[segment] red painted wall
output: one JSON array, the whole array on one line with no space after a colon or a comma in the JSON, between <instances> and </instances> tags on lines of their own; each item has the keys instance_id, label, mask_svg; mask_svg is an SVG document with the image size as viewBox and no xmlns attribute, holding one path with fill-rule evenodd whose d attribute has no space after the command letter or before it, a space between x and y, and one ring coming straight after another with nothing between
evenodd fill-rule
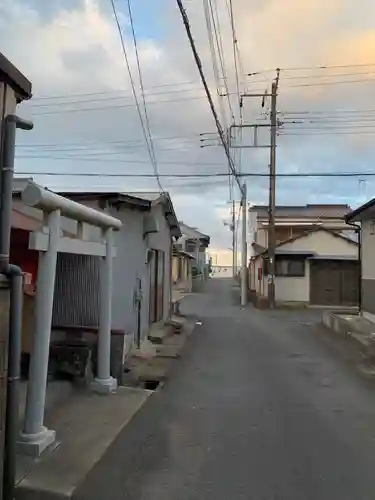
<instances>
[{"instance_id":1,"label":"red painted wall","mask_svg":"<svg viewBox=\"0 0 375 500\"><path fill-rule=\"evenodd\" d=\"M39 253L37 251L28 249L29 232L21 229L12 228L11 233L10 256L10 262L21 267L22 271L32 275L32 284L34 285L36 281L38 266Z\"/></svg>"}]
</instances>

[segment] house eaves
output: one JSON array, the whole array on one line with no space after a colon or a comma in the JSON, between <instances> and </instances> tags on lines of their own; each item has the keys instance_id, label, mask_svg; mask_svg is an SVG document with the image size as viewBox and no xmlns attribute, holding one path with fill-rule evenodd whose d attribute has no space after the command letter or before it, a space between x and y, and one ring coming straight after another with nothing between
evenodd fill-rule
<instances>
[{"instance_id":1,"label":"house eaves","mask_svg":"<svg viewBox=\"0 0 375 500\"><path fill-rule=\"evenodd\" d=\"M183 250L178 249L174 248L173 251L173 255L181 255L188 258L190 260L196 260L196 257L192 254Z\"/></svg>"},{"instance_id":2,"label":"house eaves","mask_svg":"<svg viewBox=\"0 0 375 500\"><path fill-rule=\"evenodd\" d=\"M144 200L150 203L151 207L160 204L163 206L164 212L164 216L170 228L171 234L176 239L180 238L182 235L180 227L174 208L170 195L166 192L162 193L156 192L131 192L127 193L122 193L123 195L127 195L131 196L135 198Z\"/></svg>"},{"instance_id":3,"label":"house eaves","mask_svg":"<svg viewBox=\"0 0 375 500\"><path fill-rule=\"evenodd\" d=\"M15 92L17 96L17 101L20 102L27 99L30 99L32 95L32 84L0 51L0 81L5 83L12 87Z\"/></svg>"},{"instance_id":4,"label":"house eaves","mask_svg":"<svg viewBox=\"0 0 375 500\"><path fill-rule=\"evenodd\" d=\"M325 227L321 226L316 226L294 237L292 237L277 244L275 248L276 252L285 245L301 239L308 236L309 234L314 233L319 231L323 231L333 236L344 240L348 243L353 245L358 246L358 242L354 241L354 240L343 235L335 231ZM265 249L262 255L268 253L268 249Z\"/></svg>"},{"instance_id":5,"label":"house eaves","mask_svg":"<svg viewBox=\"0 0 375 500\"><path fill-rule=\"evenodd\" d=\"M347 213L351 211L351 207L346 204L309 204L300 206L286 205L279 205L275 207L275 217L282 219L294 218L303 219L309 218L318 219L343 219ZM257 214L258 219L268 219L268 206L264 205L256 205L249 208L249 212Z\"/></svg>"},{"instance_id":6,"label":"house eaves","mask_svg":"<svg viewBox=\"0 0 375 500\"><path fill-rule=\"evenodd\" d=\"M210 236L207 235L199 231L195 228L191 227L180 221L181 222L179 222L182 233L187 239L192 240L197 240L199 239L201 243L207 247L209 246L210 242Z\"/></svg>"},{"instance_id":7,"label":"house eaves","mask_svg":"<svg viewBox=\"0 0 375 500\"><path fill-rule=\"evenodd\" d=\"M58 194L78 202L99 200L99 206L104 209L107 204L117 207L124 204L127 208L142 211L150 211L153 205L162 204L164 208L164 215L170 227L171 233L173 237L177 238L181 237L181 233L179 225L169 193L161 194L157 192L126 192L76 191L61 191L53 190ZM26 188L27 184L33 178L16 178L13 183L13 196L19 197L24 189Z\"/></svg>"},{"instance_id":8,"label":"house eaves","mask_svg":"<svg viewBox=\"0 0 375 500\"><path fill-rule=\"evenodd\" d=\"M356 209L350 212L345 216L345 220L347 223L373 219L375 219L375 197L367 202Z\"/></svg>"},{"instance_id":9,"label":"house eaves","mask_svg":"<svg viewBox=\"0 0 375 500\"><path fill-rule=\"evenodd\" d=\"M88 201L92 200L93 201L98 200L103 202L103 209L106 201L107 202L112 205L121 204L121 203L125 204L130 208L136 208L142 210L149 210L151 206L150 202L138 197L116 192L84 191L50 190L60 195L78 202ZM32 177L30 178L13 178L13 196L17 198L20 196L30 181L34 181Z\"/></svg>"},{"instance_id":10,"label":"house eaves","mask_svg":"<svg viewBox=\"0 0 375 500\"><path fill-rule=\"evenodd\" d=\"M311 257L315 255L315 252L306 250L291 250L287 249L285 250L282 248L277 248L275 254L277 256L300 256Z\"/></svg>"},{"instance_id":11,"label":"house eaves","mask_svg":"<svg viewBox=\"0 0 375 500\"><path fill-rule=\"evenodd\" d=\"M339 260L354 261L358 261L358 256L354 256L346 255L348 256L338 255L313 255L310 257L308 257L308 260L332 260L334 261Z\"/></svg>"}]
</instances>

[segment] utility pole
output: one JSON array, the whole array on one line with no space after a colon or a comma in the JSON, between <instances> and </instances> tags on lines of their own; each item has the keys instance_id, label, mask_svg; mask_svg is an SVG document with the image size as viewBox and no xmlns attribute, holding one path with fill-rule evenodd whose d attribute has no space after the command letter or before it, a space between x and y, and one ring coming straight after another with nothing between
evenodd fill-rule
<instances>
[{"instance_id":1,"label":"utility pole","mask_svg":"<svg viewBox=\"0 0 375 500\"><path fill-rule=\"evenodd\" d=\"M233 278L237 277L236 276L237 268L236 243L236 229L235 208L235 201L233 198L232 203L232 268Z\"/></svg>"},{"instance_id":2,"label":"utility pole","mask_svg":"<svg viewBox=\"0 0 375 500\"><path fill-rule=\"evenodd\" d=\"M243 186L242 209L242 230L241 239L242 243L241 254L241 306L246 306L247 302L247 246L247 187L246 182Z\"/></svg>"},{"instance_id":3,"label":"utility pole","mask_svg":"<svg viewBox=\"0 0 375 500\"><path fill-rule=\"evenodd\" d=\"M275 308L275 257L276 245L275 222L276 192L276 146L277 124L277 94L279 78L279 70L277 70L277 76L275 80L272 84L271 97L271 108L270 119L271 123L270 152L270 166L269 189L269 212L268 235L268 296L270 308Z\"/></svg>"}]
</instances>

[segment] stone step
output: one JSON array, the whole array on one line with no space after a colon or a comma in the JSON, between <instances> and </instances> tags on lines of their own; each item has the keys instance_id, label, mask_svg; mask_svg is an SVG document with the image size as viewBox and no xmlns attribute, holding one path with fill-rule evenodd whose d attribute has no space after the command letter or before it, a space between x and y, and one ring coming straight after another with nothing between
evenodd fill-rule
<instances>
[{"instance_id":1,"label":"stone step","mask_svg":"<svg viewBox=\"0 0 375 500\"><path fill-rule=\"evenodd\" d=\"M173 327L171 325L164 323L159 323L154 325L150 328L150 329L148 337L150 341L154 343L155 344L159 344L163 343L163 339L173 335L174 331Z\"/></svg>"}]
</instances>

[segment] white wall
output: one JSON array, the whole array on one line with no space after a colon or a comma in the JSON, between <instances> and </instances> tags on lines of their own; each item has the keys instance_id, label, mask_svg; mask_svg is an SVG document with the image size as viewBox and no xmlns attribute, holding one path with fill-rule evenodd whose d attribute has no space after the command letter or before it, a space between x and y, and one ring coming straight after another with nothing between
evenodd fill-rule
<instances>
[{"instance_id":1,"label":"white wall","mask_svg":"<svg viewBox=\"0 0 375 500\"><path fill-rule=\"evenodd\" d=\"M211 246L208 250L208 254L212 259L212 266L232 267L233 259L233 251L229 249L211 248ZM241 254L239 251L237 254L237 268L241 263Z\"/></svg>"},{"instance_id":2,"label":"white wall","mask_svg":"<svg viewBox=\"0 0 375 500\"><path fill-rule=\"evenodd\" d=\"M148 270L146 262L147 253L147 247L143 237L143 213L135 210L121 209L118 211L112 208L110 211L112 215L118 217L123 223L123 228L115 233L115 243L117 251L117 256L114 260L113 265L112 321L112 327L136 334L137 322L137 310L134 301L134 295L136 290L137 278L141 279L141 284L143 295L143 299L141 309L141 337L147 336L148 326L149 284L149 279Z\"/></svg>"},{"instance_id":3,"label":"white wall","mask_svg":"<svg viewBox=\"0 0 375 500\"><path fill-rule=\"evenodd\" d=\"M172 239L169 226L164 216L164 208L159 204L152 208L151 213L159 222L159 227L160 229L158 233L154 233L147 236L147 244L150 249L160 250L164 252L165 259L164 284L164 293L163 308L164 310L163 319L167 319L169 315L171 296L172 281L171 277L172 273Z\"/></svg>"},{"instance_id":4,"label":"white wall","mask_svg":"<svg viewBox=\"0 0 375 500\"><path fill-rule=\"evenodd\" d=\"M362 245L361 249L362 265L361 285L362 289L362 311L364 316L371 321L374 321L375 317L375 221L363 221L361 224L361 229Z\"/></svg>"},{"instance_id":5,"label":"white wall","mask_svg":"<svg viewBox=\"0 0 375 500\"><path fill-rule=\"evenodd\" d=\"M362 279L375 279L375 224L371 221L364 221L361 225L362 249Z\"/></svg>"},{"instance_id":6,"label":"white wall","mask_svg":"<svg viewBox=\"0 0 375 500\"><path fill-rule=\"evenodd\" d=\"M353 257L357 257L358 253L358 248L356 244L351 243L343 238L335 236L324 230L312 232L306 236L281 246L283 250L293 250L310 251L322 256L334 256Z\"/></svg>"},{"instance_id":7,"label":"white wall","mask_svg":"<svg viewBox=\"0 0 375 500\"><path fill-rule=\"evenodd\" d=\"M306 260L305 263L305 276L301 277L289 277L277 276L275 279L275 295L276 301L285 302L309 302L310 298L310 262Z\"/></svg>"},{"instance_id":8,"label":"white wall","mask_svg":"<svg viewBox=\"0 0 375 500\"><path fill-rule=\"evenodd\" d=\"M335 236L328 232L322 230L320 231L315 231L303 237L281 246L283 250L298 251L310 251L324 257L334 256L343 257L357 257L358 253L358 246L340 237ZM310 290L310 260L305 260L305 277L284 277L276 276L275 281L275 296L277 301L289 302L287 301L309 302ZM258 293L263 296L267 296L267 276L264 276L260 283L257 278L257 268L261 266L262 260L259 256L255 262L255 288ZM374 255L375 247L375 235L374 237L373 248L372 255ZM375 269L373 273L375 278Z\"/></svg>"},{"instance_id":9,"label":"white wall","mask_svg":"<svg viewBox=\"0 0 375 500\"><path fill-rule=\"evenodd\" d=\"M348 225L341 219L333 218L335 219L324 219L320 220L316 219L305 219L291 218L277 219L276 217L276 226L278 226L278 223L284 227L288 227L288 222L291 227L305 224L309 224L312 226L315 224L319 224L323 227L329 228L333 228L342 227L343 231L344 230L352 231L352 227ZM264 247L268 246L267 245L268 229L267 225L263 225L262 222L268 225L268 221L264 219L262 221L256 220L254 234L256 230L256 243ZM250 241L251 244L254 240L255 242L254 236Z\"/></svg>"},{"instance_id":10,"label":"white wall","mask_svg":"<svg viewBox=\"0 0 375 500\"><path fill-rule=\"evenodd\" d=\"M165 251L165 269L164 308L164 320L168 317L170 304L171 282L171 241L170 230L161 205L157 205L152 208L151 212L159 221L160 232L143 237L143 221L145 212L130 209L122 207L118 210L112 207L106 211L123 222L123 226L120 231L114 231L114 237L117 255L113 263L112 329L124 330L135 335L137 326L137 311L133 301L138 277L141 279L143 298L141 310L141 333L143 337L147 335L149 324L149 270L146 261L148 248ZM42 211L27 206L20 200L15 200L14 203L18 211L42 221ZM91 226L86 226L85 237L90 241L101 241L101 233L98 228ZM63 217L61 222L64 229L76 234L77 223ZM98 201L87 200L84 204L95 209L99 208ZM77 307L81 307L82 301L77 301ZM74 296L70 302L74 303Z\"/></svg>"}]
</instances>

